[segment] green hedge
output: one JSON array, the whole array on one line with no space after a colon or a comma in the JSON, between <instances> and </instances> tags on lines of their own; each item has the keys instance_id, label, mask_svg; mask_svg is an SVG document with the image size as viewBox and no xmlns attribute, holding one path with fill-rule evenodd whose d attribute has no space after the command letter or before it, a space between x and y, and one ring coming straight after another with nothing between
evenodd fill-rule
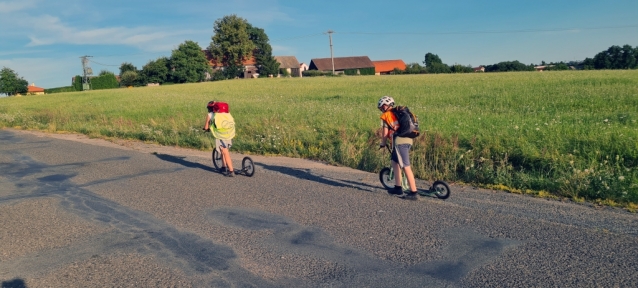
<instances>
[{"instance_id":1,"label":"green hedge","mask_svg":"<svg viewBox=\"0 0 638 288\"><path fill-rule=\"evenodd\" d=\"M83 91L82 84L83 81L81 76L77 75L76 74L75 79L73 85L76 91Z\"/></svg>"},{"instance_id":2,"label":"green hedge","mask_svg":"<svg viewBox=\"0 0 638 288\"><path fill-rule=\"evenodd\" d=\"M345 69L344 72L345 75L358 75L358 69Z\"/></svg>"},{"instance_id":3,"label":"green hedge","mask_svg":"<svg viewBox=\"0 0 638 288\"><path fill-rule=\"evenodd\" d=\"M74 86L68 86L64 87L59 87L55 88L45 89L45 94L61 93L68 92L75 92L77 91Z\"/></svg>"},{"instance_id":4,"label":"green hedge","mask_svg":"<svg viewBox=\"0 0 638 288\"><path fill-rule=\"evenodd\" d=\"M98 77L91 78L91 89L94 90L108 89L119 88L119 84L114 74L108 73Z\"/></svg>"},{"instance_id":5,"label":"green hedge","mask_svg":"<svg viewBox=\"0 0 638 288\"><path fill-rule=\"evenodd\" d=\"M90 78L90 89L95 90L110 89L119 88L119 83L116 78L114 74L108 73L101 76L95 77ZM82 76L76 75L72 88L76 91L83 91L83 81ZM58 91L61 92L67 92L65 91Z\"/></svg>"},{"instance_id":6,"label":"green hedge","mask_svg":"<svg viewBox=\"0 0 638 288\"><path fill-rule=\"evenodd\" d=\"M302 74L305 77L309 77L326 76L327 74L331 74L331 72L324 73L324 72L317 70L305 70L307 71L303 71Z\"/></svg>"},{"instance_id":7,"label":"green hedge","mask_svg":"<svg viewBox=\"0 0 638 288\"><path fill-rule=\"evenodd\" d=\"M360 68L359 70L359 74L362 75L375 75L375 69L374 67L371 67L367 68Z\"/></svg>"},{"instance_id":8,"label":"green hedge","mask_svg":"<svg viewBox=\"0 0 638 288\"><path fill-rule=\"evenodd\" d=\"M375 70L374 66L369 68L349 69L345 69L344 72L345 75L375 75Z\"/></svg>"}]
</instances>

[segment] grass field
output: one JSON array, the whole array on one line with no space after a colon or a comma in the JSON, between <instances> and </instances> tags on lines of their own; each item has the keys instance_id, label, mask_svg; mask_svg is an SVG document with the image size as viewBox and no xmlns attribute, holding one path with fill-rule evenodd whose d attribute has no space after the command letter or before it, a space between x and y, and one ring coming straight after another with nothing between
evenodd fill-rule
<instances>
[{"instance_id":1,"label":"grass field","mask_svg":"<svg viewBox=\"0 0 638 288\"><path fill-rule=\"evenodd\" d=\"M200 149L210 149L209 135L201 132L205 117L205 104L212 99L228 102L237 123L237 135L232 148L243 153L293 156L320 160L369 171L377 171L389 161L378 147L377 131L380 125L376 102L383 95L393 96L399 105L408 105L418 116L424 135L417 139L413 152L413 168L418 178L465 182L511 191L618 203L635 207L638 195L638 70L625 71L579 71L425 75L329 77L237 80L165 86L66 93L37 96L0 98L0 126L39 130L79 132L90 136L127 138Z\"/></svg>"}]
</instances>

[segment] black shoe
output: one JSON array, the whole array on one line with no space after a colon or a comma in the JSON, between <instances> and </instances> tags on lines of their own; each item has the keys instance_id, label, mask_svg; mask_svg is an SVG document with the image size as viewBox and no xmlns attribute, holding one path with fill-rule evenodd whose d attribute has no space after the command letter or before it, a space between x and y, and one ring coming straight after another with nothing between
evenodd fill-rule
<instances>
[{"instance_id":1,"label":"black shoe","mask_svg":"<svg viewBox=\"0 0 638 288\"><path fill-rule=\"evenodd\" d=\"M224 172L224 176L230 177L234 177L235 175L236 174L232 171L229 171L225 173Z\"/></svg>"},{"instance_id":2,"label":"black shoe","mask_svg":"<svg viewBox=\"0 0 638 288\"><path fill-rule=\"evenodd\" d=\"M224 174L227 173L227 168L226 167L222 167L221 169L220 167L220 173Z\"/></svg>"},{"instance_id":3,"label":"black shoe","mask_svg":"<svg viewBox=\"0 0 638 288\"><path fill-rule=\"evenodd\" d=\"M419 193L415 192L408 192L401 198L408 200L417 200L418 198L417 194Z\"/></svg>"},{"instance_id":4,"label":"black shoe","mask_svg":"<svg viewBox=\"0 0 638 288\"><path fill-rule=\"evenodd\" d=\"M392 189L389 189L388 192L389 194L394 195L401 195L403 194L403 190L401 186L396 186Z\"/></svg>"}]
</instances>

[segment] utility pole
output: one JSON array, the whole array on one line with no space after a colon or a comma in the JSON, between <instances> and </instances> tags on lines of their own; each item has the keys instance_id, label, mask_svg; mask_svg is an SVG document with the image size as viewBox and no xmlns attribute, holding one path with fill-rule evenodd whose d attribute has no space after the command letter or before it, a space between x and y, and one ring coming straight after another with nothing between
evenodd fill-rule
<instances>
[{"instance_id":1,"label":"utility pole","mask_svg":"<svg viewBox=\"0 0 638 288\"><path fill-rule=\"evenodd\" d=\"M89 62L88 58L93 56L91 56L86 55L81 57L80 56L82 62L83 70L83 81L82 85L83 91L86 90L90 90L90 80L89 76L93 75L92 70L89 66Z\"/></svg>"},{"instance_id":2,"label":"utility pole","mask_svg":"<svg viewBox=\"0 0 638 288\"><path fill-rule=\"evenodd\" d=\"M331 58L332 66L332 73L334 76L335 72L334 62L333 51L332 37L332 33L334 33L334 31L330 30L328 30L326 33L329 35L330 45Z\"/></svg>"}]
</instances>

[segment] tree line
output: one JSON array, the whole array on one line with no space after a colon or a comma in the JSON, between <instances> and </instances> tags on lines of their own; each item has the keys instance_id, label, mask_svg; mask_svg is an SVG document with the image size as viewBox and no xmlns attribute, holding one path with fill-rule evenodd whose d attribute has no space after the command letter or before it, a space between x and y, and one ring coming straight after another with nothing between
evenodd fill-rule
<instances>
[{"instance_id":1,"label":"tree line","mask_svg":"<svg viewBox=\"0 0 638 288\"><path fill-rule=\"evenodd\" d=\"M120 82L122 86L142 86L151 83L165 84L170 83L192 83L210 80L214 81L219 80L232 79L241 76L244 71L243 61L254 57L258 74L262 77L279 73L279 64L272 55L272 49L267 35L263 29L252 25L246 20L236 15L229 15L214 21L214 34L211 38L211 42L204 52L196 42L188 40L179 45L177 49L173 50L170 57L162 57L150 61L139 70L133 64L126 62L121 65L119 71ZM218 66L211 68L211 67L205 53L208 53Z\"/></svg>"},{"instance_id":2,"label":"tree line","mask_svg":"<svg viewBox=\"0 0 638 288\"><path fill-rule=\"evenodd\" d=\"M489 65L481 65L478 67L483 67L485 72L534 71L536 66L544 66L544 70L568 70L572 69L585 70L616 69L638 69L638 46L634 47L627 45L621 47L615 45L610 47L606 50L598 53L592 58L586 58L584 61L558 62L545 63L543 60L540 65L532 64L527 65L518 61L505 61ZM417 62L406 64L406 70L395 69L393 74L425 74L454 73L467 73L474 72L474 68L469 65L465 66L457 64L453 65L448 65L442 62L441 58L437 54L427 53L422 65Z\"/></svg>"}]
</instances>

